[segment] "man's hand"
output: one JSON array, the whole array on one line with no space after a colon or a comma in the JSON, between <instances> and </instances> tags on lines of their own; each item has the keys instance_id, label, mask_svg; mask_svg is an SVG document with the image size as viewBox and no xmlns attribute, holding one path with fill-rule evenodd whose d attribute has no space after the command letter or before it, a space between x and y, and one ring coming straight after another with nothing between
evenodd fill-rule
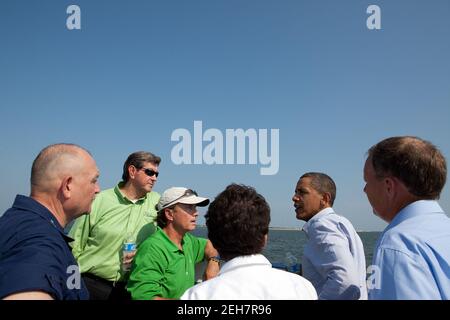
<instances>
[{"instance_id":1,"label":"man's hand","mask_svg":"<svg viewBox=\"0 0 450 320\"><path fill-rule=\"evenodd\" d=\"M136 251L132 251L134 252L128 252L124 254L122 260L123 270L128 271L131 269L132 262L135 255L136 255Z\"/></svg>"}]
</instances>

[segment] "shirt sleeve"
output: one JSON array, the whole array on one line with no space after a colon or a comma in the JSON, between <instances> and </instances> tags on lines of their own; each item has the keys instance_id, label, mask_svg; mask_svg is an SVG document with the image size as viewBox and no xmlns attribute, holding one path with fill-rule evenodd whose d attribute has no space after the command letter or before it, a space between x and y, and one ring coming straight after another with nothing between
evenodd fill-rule
<instances>
[{"instance_id":1,"label":"shirt sleeve","mask_svg":"<svg viewBox=\"0 0 450 320\"><path fill-rule=\"evenodd\" d=\"M334 227L323 224L315 226L313 234L311 236L311 241L313 245L315 257L311 257L311 261L317 271L321 274L322 278L326 279L321 292L318 292L320 300L325 300L331 299L334 300L340 299L353 300L359 299L361 294L359 286L359 279L357 271L353 261L353 257L350 251L348 240L345 236Z\"/></svg>"},{"instance_id":2,"label":"shirt sleeve","mask_svg":"<svg viewBox=\"0 0 450 320\"><path fill-rule=\"evenodd\" d=\"M127 289L131 294L133 300L150 300L158 296L162 296L162 283L164 282L165 272L168 266L167 260L162 253L153 246L144 246L138 250L134 259L132 271L128 282Z\"/></svg>"},{"instance_id":3,"label":"shirt sleeve","mask_svg":"<svg viewBox=\"0 0 450 320\"><path fill-rule=\"evenodd\" d=\"M66 270L61 270L60 256L64 255L64 251L60 244L52 241L46 232L40 232L32 235L21 244L20 251L14 252L3 260L0 266L0 281L1 285L0 294L0 298L19 292L42 291L48 293L55 299L60 300L64 298L64 289L66 285L66 280L60 275L66 273Z\"/></svg>"},{"instance_id":4,"label":"shirt sleeve","mask_svg":"<svg viewBox=\"0 0 450 320\"><path fill-rule=\"evenodd\" d=\"M419 257L410 253L405 253L401 251L388 248L381 248L377 254L376 266L382 266L376 268L368 281L369 285L369 299L398 300L412 299L417 300L427 299L440 300L439 292L429 268L423 260Z\"/></svg>"}]
</instances>

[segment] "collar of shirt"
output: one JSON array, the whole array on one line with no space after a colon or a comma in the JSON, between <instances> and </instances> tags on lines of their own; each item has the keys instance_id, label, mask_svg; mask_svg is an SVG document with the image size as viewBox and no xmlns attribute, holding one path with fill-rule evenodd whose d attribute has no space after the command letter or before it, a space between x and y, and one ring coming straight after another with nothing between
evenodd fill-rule
<instances>
[{"instance_id":1,"label":"collar of shirt","mask_svg":"<svg viewBox=\"0 0 450 320\"><path fill-rule=\"evenodd\" d=\"M115 192L121 201L126 202L132 203L134 204L140 201L144 201L146 199L150 192L148 193L144 196L138 199L134 200L132 200L128 198L121 192L120 188L121 188L126 184L122 181L118 183L114 189Z\"/></svg>"},{"instance_id":2,"label":"collar of shirt","mask_svg":"<svg viewBox=\"0 0 450 320\"><path fill-rule=\"evenodd\" d=\"M444 214L444 213L437 201L433 200L420 200L412 203L408 205L398 212L397 214L391 222L386 229L386 231L392 228L406 220L421 215L433 213L437 213Z\"/></svg>"},{"instance_id":3,"label":"collar of shirt","mask_svg":"<svg viewBox=\"0 0 450 320\"><path fill-rule=\"evenodd\" d=\"M156 228L156 232L154 233L158 233L162 239L167 242L168 247L171 248L171 251L176 252L183 252L177 246L168 236L164 231L163 229L158 226ZM185 240L186 234L181 241L182 248L184 248Z\"/></svg>"},{"instance_id":4,"label":"collar of shirt","mask_svg":"<svg viewBox=\"0 0 450 320\"><path fill-rule=\"evenodd\" d=\"M17 209L24 210L31 212L39 216L50 223L53 226L61 233L66 242L70 242L74 240L65 234L64 230L55 217L46 207L34 199L23 195L17 195L15 199L14 203L12 207Z\"/></svg>"},{"instance_id":5,"label":"collar of shirt","mask_svg":"<svg viewBox=\"0 0 450 320\"><path fill-rule=\"evenodd\" d=\"M327 215L335 213L333 209L334 208L328 207L324 209L323 209L317 213L306 223L305 224L302 229L306 234L307 236L310 231L311 226L314 222Z\"/></svg>"},{"instance_id":6,"label":"collar of shirt","mask_svg":"<svg viewBox=\"0 0 450 320\"><path fill-rule=\"evenodd\" d=\"M266 257L261 254L255 254L253 255L239 256L232 259L223 264L219 272L219 275L223 274L230 271L240 268L254 266L265 266L271 268L272 266L270 262Z\"/></svg>"}]
</instances>

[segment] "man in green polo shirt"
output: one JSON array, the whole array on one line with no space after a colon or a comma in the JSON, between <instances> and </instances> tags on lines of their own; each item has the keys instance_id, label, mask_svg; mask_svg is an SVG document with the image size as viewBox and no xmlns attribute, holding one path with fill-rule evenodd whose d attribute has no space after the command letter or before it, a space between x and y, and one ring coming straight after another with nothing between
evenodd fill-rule
<instances>
[{"instance_id":1,"label":"man in green polo shirt","mask_svg":"<svg viewBox=\"0 0 450 320\"><path fill-rule=\"evenodd\" d=\"M131 294L133 299L145 300L156 299L177 299L189 288L195 284L195 264L208 258L208 262L205 272L205 280L216 276L219 271L218 253L209 240L193 236L189 232L195 230L198 213L196 206L205 206L209 204L209 199L197 196L197 192L184 188L173 187L164 192L158 204L157 231L140 245L133 263L133 267L128 284L128 290Z\"/></svg>"},{"instance_id":2,"label":"man in green polo shirt","mask_svg":"<svg viewBox=\"0 0 450 320\"><path fill-rule=\"evenodd\" d=\"M156 205L160 197L158 193L152 191L159 173L157 169L162 159L149 152L140 151L130 154L123 167L122 181L114 188L106 190L98 194L92 206L91 213L81 217L77 220L70 231L70 236L74 238L72 245L72 251L80 266L80 271L88 289L92 300L122 300L130 297L125 287L129 272L129 267L134 256L134 251L124 257L122 248L125 240L131 239L138 245L155 231Z\"/></svg>"}]
</instances>

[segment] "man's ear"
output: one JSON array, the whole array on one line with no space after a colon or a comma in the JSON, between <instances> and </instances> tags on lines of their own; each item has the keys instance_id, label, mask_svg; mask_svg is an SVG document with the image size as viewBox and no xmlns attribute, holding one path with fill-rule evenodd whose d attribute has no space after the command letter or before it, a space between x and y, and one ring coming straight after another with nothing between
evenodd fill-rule
<instances>
[{"instance_id":1,"label":"man's ear","mask_svg":"<svg viewBox=\"0 0 450 320\"><path fill-rule=\"evenodd\" d=\"M404 184L402 181L395 177L387 177L383 179L384 183L384 188L386 195L386 197L390 200L395 200L397 196L398 197L403 195L407 193L409 193L408 189Z\"/></svg>"},{"instance_id":2,"label":"man's ear","mask_svg":"<svg viewBox=\"0 0 450 320\"><path fill-rule=\"evenodd\" d=\"M322 196L321 203L321 205L323 208L331 206L330 203L331 205L331 194L329 192L325 192Z\"/></svg>"},{"instance_id":3,"label":"man's ear","mask_svg":"<svg viewBox=\"0 0 450 320\"><path fill-rule=\"evenodd\" d=\"M138 170L134 165L130 165L129 167L128 165L128 173L130 178L134 179Z\"/></svg>"},{"instance_id":4,"label":"man's ear","mask_svg":"<svg viewBox=\"0 0 450 320\"><path fill-rule=\"evenodd\" d=\"M383 181L384 183L385 191L388 197L391 198L393 197L396 191L396 180L390 177L385 177Z\"/></svg>"},{"instance_id":5,"label":"man's ear","mask_svg":"<svg viewBox=\"0 0 450 320\"><path fill-rule=\"evenodd\" d=\"M72 176L67 176L69 177L64 177L61 183L61 185L60 189L64 198L68 200L71 196L71 192L73 191L73 180Z\"/></svg>"},{"instance_id":6,"label":"man's ear","mask_svg":"<svg viewBox=\"0 0 450 320\"><path fill-rule=\"evenodd\" d=\"M164 208L164 213L166 217L167 221L169 221L173 222L174 218L173 210L168 208L166 208L165 210Z\"/></svg>"}]
</instances>

